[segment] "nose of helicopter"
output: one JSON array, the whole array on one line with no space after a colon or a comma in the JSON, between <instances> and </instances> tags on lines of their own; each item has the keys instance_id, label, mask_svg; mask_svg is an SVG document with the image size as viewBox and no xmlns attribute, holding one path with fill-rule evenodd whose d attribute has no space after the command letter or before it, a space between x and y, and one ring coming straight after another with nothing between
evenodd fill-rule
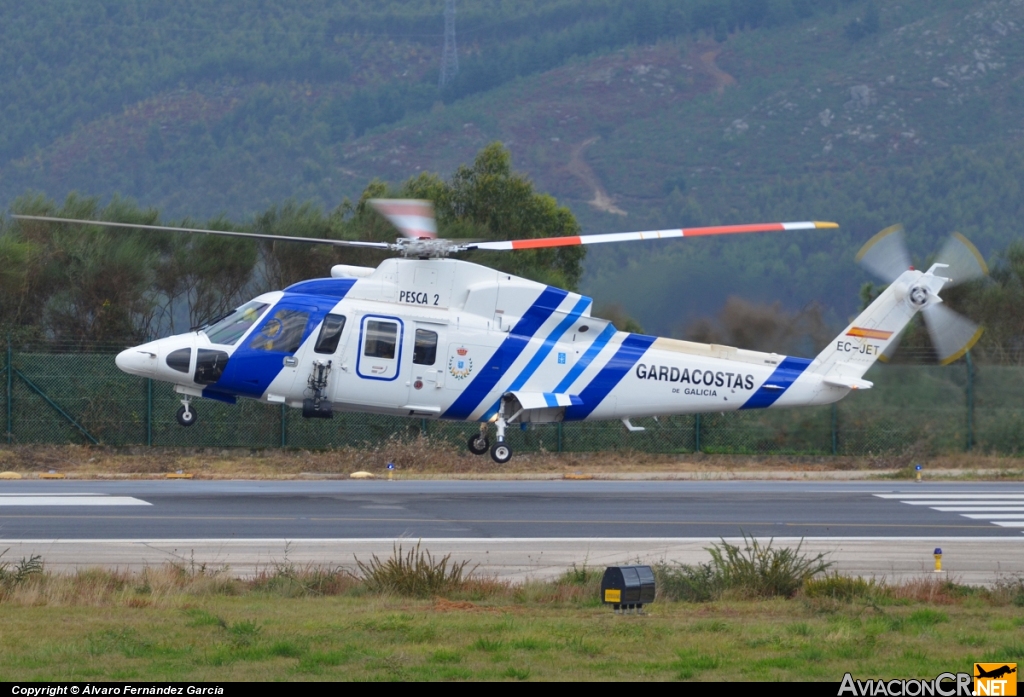
<instances>
[{"instance_id":1,"label":"nose of helicopter","mask_svg":"<svg viewBox=\"0 0 1024 697\"><path fill-rule=\"evenodd\" d=\"M116 366L124 372L135 375L144 376L149 376L153 374L158 364L156 347L150 344L146 344L125 350L118 354L115 359Z\"/></svg>"}]
</instances>

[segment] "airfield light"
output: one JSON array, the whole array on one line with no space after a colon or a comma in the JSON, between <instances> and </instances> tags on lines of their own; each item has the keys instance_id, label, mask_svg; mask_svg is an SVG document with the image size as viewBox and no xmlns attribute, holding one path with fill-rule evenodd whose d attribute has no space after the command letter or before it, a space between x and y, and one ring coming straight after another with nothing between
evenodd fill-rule
<instances>
[{"instance_id":1,"label":"airfield light","mask_svg":"<svg viewBox=\"0 0 1024 697\"><path fill-rule=\"evenodd\" d=\"M935 548L934 551L935 566L934 573L942 573L942 564L941 560L942 556L942 552L941 548Z\"/></svg>"}]
</instances>

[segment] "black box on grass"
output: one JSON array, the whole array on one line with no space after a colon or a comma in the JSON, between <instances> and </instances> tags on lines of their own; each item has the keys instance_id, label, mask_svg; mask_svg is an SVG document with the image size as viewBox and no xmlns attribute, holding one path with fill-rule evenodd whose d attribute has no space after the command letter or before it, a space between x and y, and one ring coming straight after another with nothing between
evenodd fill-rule
<instances>
[{"instance_id":1,"label":"black box on grass","mask_svg":"<svg viewBox=\"0 0 1024 697\"><path fill-rule=\"evenodd\" d=\"M606 604L611 604L615 612L632 610L641 611L644 604L653 602L656 594L655 576L650 566L633 565L625 566L607 567L601 582L601 599Z\"/></svg>"}]
</instances>

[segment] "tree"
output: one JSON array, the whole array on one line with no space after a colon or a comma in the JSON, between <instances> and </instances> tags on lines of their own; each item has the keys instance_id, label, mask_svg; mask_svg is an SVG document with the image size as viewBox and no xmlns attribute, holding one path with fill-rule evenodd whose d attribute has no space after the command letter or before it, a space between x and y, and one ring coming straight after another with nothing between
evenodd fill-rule
<instances>
[{"instance_id":1,"label":"tree","mask_svg":"<svg viewBox=\"0 0 1024 697\"><path fill-rule=\"evenodd\" d=\"M435 178L422 176L408 181L403 189L408 195L429 198L435 202L441 232L447 235L450 229L453 237L472 237L503 240L579 235L579 225L568 208L558 205L553 197L535 192L532 183L524 175L512 172L510 151L496 141L479 152L472 166L460 165L449 183L441 182ZM579 246L517 252L513 254L469 253L466 258L510 273L553 285L574 290L580 280L585 250Z\"/></svg>"}]
</instances>

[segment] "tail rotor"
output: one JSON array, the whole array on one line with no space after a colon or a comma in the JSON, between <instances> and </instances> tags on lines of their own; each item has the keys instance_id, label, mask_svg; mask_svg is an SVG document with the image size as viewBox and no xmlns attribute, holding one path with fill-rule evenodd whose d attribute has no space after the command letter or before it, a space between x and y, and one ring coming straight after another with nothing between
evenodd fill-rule
<instances>
[{"instance_id":1,"label":"tail rotor","mask_svg":"<svg viewBox=\"0 0 1024 697\"><path fill-rule=\"evenodd\" d=\"M960 358L979 340L984 330L974 322L941 303L930 303L921 311L932 344L940 364L946 365ZM912 267L902 225L893 225L883 230L870 239L857 254L856 261L886 283L891 283L902 273ZM965 237L959 233L954 233L941 249L932 268L941 269L940 274L950 279L945 287L951 287L981 278L988 274L988 268L978 249ZM900 342L897 337L879 357L884 361L890 360Z\"/></svg>"}]
</instances>

